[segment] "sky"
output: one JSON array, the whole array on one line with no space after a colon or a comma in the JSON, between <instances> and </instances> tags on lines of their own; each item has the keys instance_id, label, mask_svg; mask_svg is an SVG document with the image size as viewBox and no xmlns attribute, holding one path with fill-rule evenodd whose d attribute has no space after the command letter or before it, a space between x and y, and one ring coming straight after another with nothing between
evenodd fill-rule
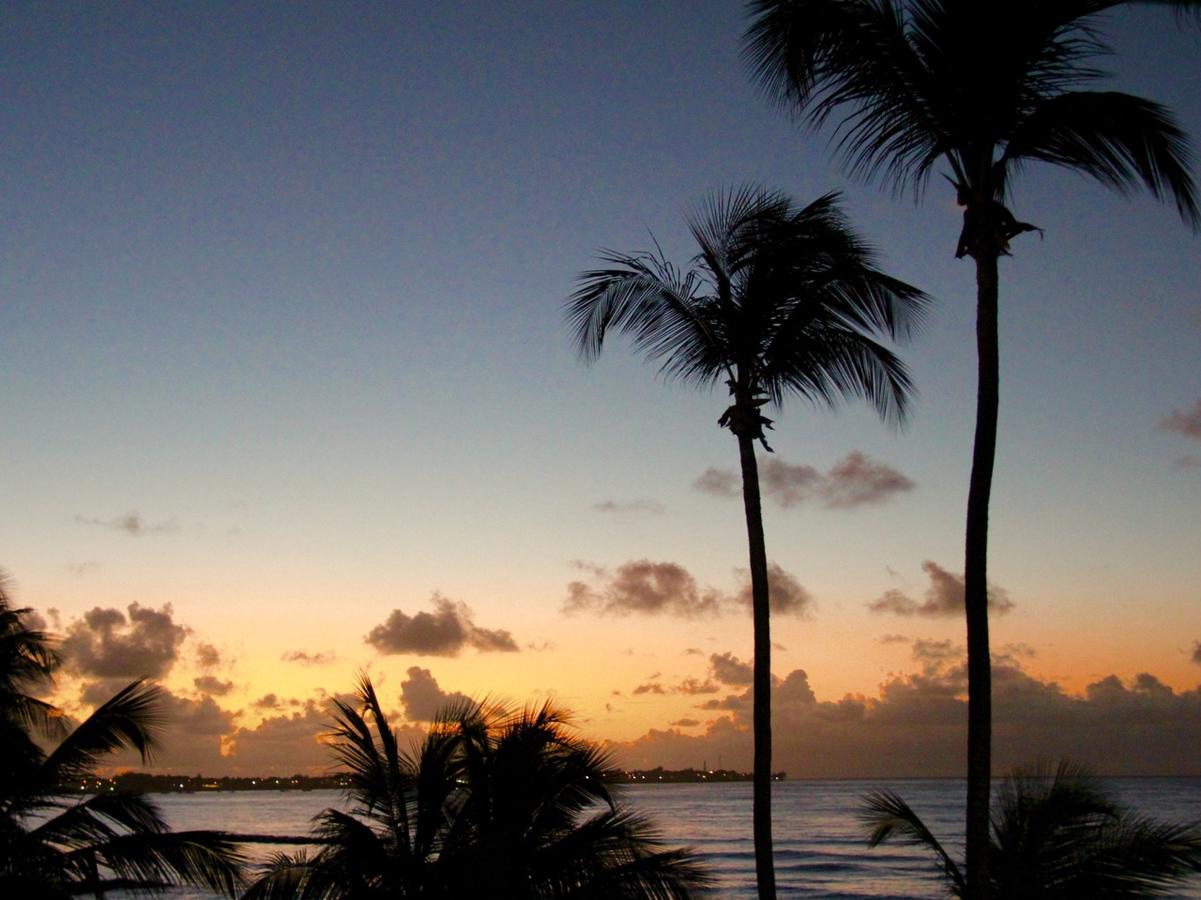
<instances>
[{"instance_id":1,"label":"sky","mask_svg":"<svg viewBox=\"0 0 1201 900\"><path fill-rule=\"evenodd\" d=\"M561 308L602 249L645 250L653 239L681 266L692 257L685 217L712 190L757 183L807 202L833 189L886 268L934 297L929 323L902 352L920 393L907 428L891 430L860 403L827 410L787 401L762 464L774 587L775 765L793 777L959 774L963 767L962 532L975 398L974 269L953 255L961 214L938 176L920 202L845 178L824 135L801 129L754 87L739 56L745 13L737 2L490 3L9 3L0 14L0 558L13 602L30 607L63 642L56 701L77 716L139 675L163 684L172 722L157 768L211 774L322 771L329 702L367 673L409 738L455 695L530 703L552 698L625 766L750 768L746 550L734 440L715 424L726 398L665 381L618 339L589 367L577 360ZM991 520L997 767L1065 755L1114 773L1200 773L1201 713L1201 245L1169 204L1115 194L1070 172L1032 166L1021 174L1011 208L1045 232L1020 237L1001 266L1001 423ZM1166 103L1196 140L1201 133L1201 31L1146 7L1104 19L1112 86Z\"/></svg>"}]
</instances>

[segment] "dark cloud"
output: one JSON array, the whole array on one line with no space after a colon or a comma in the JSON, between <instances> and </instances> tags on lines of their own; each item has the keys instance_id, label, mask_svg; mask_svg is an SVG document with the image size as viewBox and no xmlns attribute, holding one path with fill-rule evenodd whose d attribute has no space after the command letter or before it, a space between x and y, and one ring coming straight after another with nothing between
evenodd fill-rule
<instances>
[{"instance_id":1,"label":"dark cloud","mask_svg":"<svg viewBox=\"0 0 1201 900\"><path fill-rule=\"evenodd\" d=\"M794 615L801 618L810 618L814 604L813 598L797 579L776 563L768 563L768 574L769 605L772 612L779 615ZM739 596L739 602L749 608L752 601L752 592L749 575L746 570L739 570L744 580L744 586Z\"/></svg>"},{"instance_id":2,"label":"dark cloud","mask_svg":"<svg viewBox=\"0 0 1201 900\"><path fill-rule=\"evenodd\" d=\"M517 652L519 648L509 631L479 628L474 624L471 611L466 604L453 602L436 592L430 599L435 612L419 612L411 616L398 609L393 610L386 621L371 630L364 640L383 654L411 653L416 655L456 656L465 648L473 648L480 652Z\"/></svg>"},{"instance_id":3,"label":"dark cloud","mask_svg":"<svg viewBox=\"0 0 1201 900\"><path fill-rule=\"evenodd\" d=\"M260 710L267 709L276 709L282 706L279 697L273 692L269 692L251 703L253 707Z\"/></svg>"},{"instance_id":4,"label":"dark cloud","mask_svg":"<svg viewBox=\"0 0 1201 900\"><path fill-rule=\"evenodd\" d=\"M900 590L892 589L868 605L872 612L892 613L903 616L949 617L962 614L964 603L964 581L962 576L951 573L932 561L928 560L921 565L930 582L924 601L920 603ZM991 584L989 588L988 606L994 612L1000 614L1008 612L1014 605L1004 590Z\"/></svg>"},{"instance_id":5,"label":"dark cloud","mask_svg":"<svg viewBox=\"0 0 1201 900\"><path fill-rule=\"evenodd\" d=\"M673 691L679 693L687 695L699 695L716 693L721 689L718 685L707 679L703 682L693 677L686 678L673 688Z\"/></svg>"},{"instance_id":6,"label":"dark cloud","mask_svg":"<svg viewBox=\"0 0 1201 900\"><path fill-rule=\"evenodd\" d=\"M682 728L690 728L698 726L702 723L699 720L690 718L681 718L668 724L672 726Z\"/></svg>"},{"instance_id":7,"label":"dark cloud","mask_svg":"<svg viewBox=\"0 0 1201 900\"><path fill-rule=\"evenodd\" d=\"M696 490L716 496L732 498L741 496L741 481L734 471L709 468L693 481L693 486Z\"/></svg>"},{"instance_id":8,"label":"dark cloud","mask_svg":"<svg viewBox=\"0 0 1201 900\"><path fill-rule=\"evenodd\" d=\"M1191 411L1175 410L1161 421L1161 427L1166 430L1171 431L1189 438L1201 440L1201 399L1199 399Z\"/></svg>"},{"instance_id":9,"label":"dark cloud","mask_svg":"<svg viewBox=\"0 0 1201 900\"><path fill-rule=\"evenodd\" d=\"M633 688L632 695L655 694L664 695L666 692L661 683L657 682L648 682Z\"/></svg>"},{"instance_id":10,"label":"dark cloud","mask_svg":"<svg viewBox=\"0 0 1201 900\"><path fill-rule=\"evenodd\" d=\"M76 515L75 520L78 524L121 532L134 537L169 534L179 532L179 526L175 519L167 520L153 524L146 522L140 514L135 511L121 516L105 519Z\"/></svg>"},{"instance_id":11,"label":"dark cloud","mask_svg":"<svg viewBox=\"0 0 1201 900\"><path fill-rule=\"evenodd\" d=\"M699 591L695 580L687 570L674 563L643 559L624 563L613 575L601 568L579 562L576 566L592 573L596 586L577 580L568 585L568 595L562 609L567 614L589 611L605 614L628 615L634 613L649 615L663 614L688 618L715 614L720 611L722 597L714 591Z\"/></svg>"},{"instance_id":12,"label":"dark cloud","mask_svg":"<svg viewBox=\"0 0 1201 900\"><path fill-rule=\"evenodd\" d=\"M194 678L193 683L197 690L203 693L215 696L223 696L231 692L234 686L233 681L223 681L216 677L209 675L206 675Z\"/></svg>"},{"instance_id":13,"label":"dark cloud","mask_svg":"<svg viewBox=\"0 0 1201 900\"><path fill-rule=\"evenodd\" d=\"M450 707L461 707L473 705L475 701L462 693L442 691L429 669L414 666L407 669L406 677L401 686L401 702L406 718L414 722L428 722Z\"/></svg>"},{"instance_id":14,"label":"dark cloud","mask_svg":"<svg viewBox=\"0 0 1201 900\"><path fill-rule=\"evenodd\" d=\"M655 515L665 515L666 509L662 503L649 499L641 498L630 501L619 502L610 499L593 504L593 509L599 512L608 513L639 513Z\"/></svg>"},{"instance_id":15,"label":"dark cloud","mask_svg":"<svg viewBox=\"0 0 1201 900\"><path fill-rule=\"evenodd\" d=\"M898 494L913 490L915 483L900 472L885 465L873 462L861 452L855 451L850 453L827 473L822 488L822 498L825 506L836 509L843 509L885 502Z\"/></svg>"},{"instance_id":16,"label":"dark cloud","mask_svg":"<svg viewBox=\"0 0 1201 900\"><path fill-rule=\"evenodd\" d=\"M798 506L810 500L823 489L823 476L814 468L807 465L791 465L775 457L767 459L760 471L762 493L782 508L787 509Z\"/></svg>"},{"instance_id":17,"label":"dark cloud","mask_svg":"<svg viewBox=\"0 0 1201 900\"><path fill-rule=\"evenodd\" d=\"M336 661L337 657L333 651L323 651L311 653L304 650L296 650L283 653L281 661L296 663L307 666L327 665Z\"/></svg>"},{"instance_id":18,"label":"dark cloud","mask_svg":"<svg viewBox=\"0 0 1201 900\"><path fill-rule=\"evenodd\" d=\"M115 608L94 608L68 626L61 650L68 666L82 675L117 678L161 677L169 671L177 658L180 646L191 630L174 622L172 606L168 604L156 610L133 603L127 608L128 616Z\"/></svg>"},{"instance_id":19,"label":"dark cloud","mask_svg":"<svg viewBox=\"0 0 1201 900\"><path fill-rule=\"evenodd\" d=\"M203 669L210 669L219 665L221 661L221 654L217 647L209 643L201 642L196 645L195 652L197 664Z\"/></svg>"},{"instance_id":20,"label":"dark cloud","mask_svg":"<svg viewBox=\"0 0 1201 900\"><path fill-rule=\"evenodd\" d=\"M916 484L902 473L886 465L873 461L860 451L853 451L824 474L809 465L788 463L775 457L766 460L760 470L761 493L782 508L789 509L815 501L829 509L846 509L885 502L897 495L912 490ZM734 471L710 468L693 482L694 488L713 495L730 498L741 496L740 481Z\"/></svg>"},{"instance_id":21,"label":"dark cloud","mask_svg":"<svg viewBox=\"0 0 1201 900\"><path fill-rule=\"evenodd\" d=\"M723 684L733 686L741 686L751 684L753 677L753 667L751 663L742 661L729 652L719 654L713 654L709 657L711 676Z\"/></svg>"},{"instance_id":22,"label":"dark cloud","mask_svg":"<svg viewBox=\"0 0 1201 900\"><path fill-rule=\"evenodd\" d=\"M849 694L838 700L817 700L802 669L773 680L773 766L787 771L790 777L843 777L960 776L963 770L966 717L966 672L959 649L938 641L920 641L920 672L889 677L874 697ZM1201 744L1201 689L1177 692L1149 673L1126 682L1112 675L1090 684L1081 696L1067 693L1058 684L1031 676L1012 656L993 658L994 761L1001 771L1041 758L1071 758L1111 775L1201 774L1195 747ZM623 766L682 768L721 756L728 767L749 769L752 761L751 695L750 689L698 707L724 713L696 734L654 729L635 741L607 743Z\"/></svg>"}]
</instances>

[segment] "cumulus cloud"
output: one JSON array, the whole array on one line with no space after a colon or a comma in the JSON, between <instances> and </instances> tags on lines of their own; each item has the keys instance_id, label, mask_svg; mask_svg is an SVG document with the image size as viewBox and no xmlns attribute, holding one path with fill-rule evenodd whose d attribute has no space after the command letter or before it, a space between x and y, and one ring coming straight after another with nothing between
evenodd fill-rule
<instances>
[{"instance_id":1,"label":"cumulus cloud","mask_svg":"<svg viewBox=\"0 0 1201 900\"><path fill-rule=\"evenodd\" d=\"M861 452L855 451L850 453L827 473L822 489L823 504L829 508L842 509L885 502L898 494L913 490L916 484L902 473L886 465L874 462Z\"/></svg>"},{"instance_id":2,"label":"cumulus cloud","mask_svg":"<svg viewBox=\"0 0 1201 900\"><path fill-rule=\"evenodd\" d=\"M1199 399L1192 410L1175 410L1161 421L1161 428L1189 438L1201 440L1201 399Z\"/></svg>"},{"instance_id":3,"label":"cumulus cloud","mask_svg":"<svg viewBox=\"0 0 1201 900\"><path fill-rule=\"evenodd\" d=\"M916 641L919 671L888 677L874 697L850 693L837 700L818 700L801 668L773 680L773 766L787 771L790 777L876 777L962 775L966 716L966 670L960 649L938 641ZM1067 693L1059 684L1030 675L1013 656L994 658L994 760L1001 771L1040 758L1072 758L1112 775L1201 774L1201 762L1193 750L1201 741L1201 689L1176 691L1151 674L1142 674L1128 682L1112 676L1097 680L1080 695ZM653 729L634 741L607 743L623 766L682 768L722 756L725 766L749 769L752 761L751 694L750 689L697 707L723 713L699 733L684 734L679 720L667 729Z\"/></svg>"},{"instance_id":4,"label":"cumulus cloud","mask_svg":"<svg viewBox=\"0 0 1201 900\"><path fill-rule=\"evenodd\" d=\"M219 665L221 661L221 654L217 647L209 643L201 642L195 646L195 653L197 664L203 669L207 670L215 667Z\"/></svg>"},{"instance_id":5,"label":"cumulus cloud","mask_svg":"<svg viewBox=\"0 0 1201 900\"><path fill-rule=\"evenodd\" d=\"M233 681L223 681L215 676L207 675L193 678L193 683L196 689L202 693L214 696L223 696L231 692L234 686Z\"/></svg>"},{"instance_id":6,"label":"cumulus cloud","mask_svg":"<svg viewBox=\"0 0 1201 900\"><path fill-rule=\"evenodd\" d=\"M327 665L336 661L337 657L333 651L321 651L311 653L302 649L286 652L281 656L281 660L307 666Z\"/></svg>"},{"instance_id":7,"label":"cumulus cloud","mask_svg":"<svg viewBox=\"0 0 1201 900\"><path fill-rule=\"evenodd\" d=\"M964 580L962 576L949 572L933 561L927 560L921 565L930 582L923 602L919 602L900 590L892 589L868 605L871 612L888 613L904 616L949 617L962 614L964 606ZM994 585L989 586L988 606L993 612L1001 614L1008 612L1014 605L1004 590Z\"/></svg>"},{"instance_id":8,"label":"cumulus cloud","mask_svg":"<svg viewBox=\"0 0 1201 900\"><path fill-rule=\"evenodd\" d=\"M751 684L753 676L753 667L751 663L741 661L730 652L719 654L713 654L709 657L711 676L724 685L741 686Z\"/></svg>"},{"instance_id":9,"label":"cumulus cloud","mask_svg":"<svg viewBox=\"0 0 1201 900\"><path fill-rule=\"evenodd\" d=\"M796 578L776 563L768 563L768 584L770 609L774 614L793 615L803 618L810 617L814 603L812 596L799 582ZM739 570L744 580L744 586L739 595L739 601L749 609L752 601L752 591L749 574L746 570Z\"/></svg>"},{"instance_id":10,"label":"cumulus cloud","mask_svg":"<svg viewBox=\"0 0 1201 900\"><path fill-rule=\"evenodd\" d=\"M610 499L593 504L593 510L604 513L639 513L655 515L664 515L666 510L663 504L657 501L643 498L621 502Z\"/></svg>"},{"instance_id":11,"label":"cumulus cloud","mask_svg":"<svg viewBox=\"0 0 1201 900\"><path fill-rule=\"evenodd\" d=\"M660 682L648 682L635 687L631 694L635 695L652 694L657 694L661 695L667 693Z\"/></svg>"},{"instance_id":12,"label":"cumulus cloud","mask_svg":"<svg viewBox=\"0 0 1201 900\"><path fill-rule=\"evenodd\" d=\"M814 468L807 465L791 465L776 457L767 459L761 469L761 487L764 494L782 508L787 509L800 505L810 500L822 490L824 477Z\"/></svg>"},{"instance_id":13,"label":"cumulus cloud","mask_svg":"<svg viewBox=\"0 0 1201 900\"><path fill-rule=\"evenodd\" d=\"M472 612L466 604L452 601L435 592L431 598L434 612L419 612L411 616L398 609L393 610L385 622L374 627L364 639L381 653L390 654L412 653L417 655L456 656L465 648L473 648L480 652L516 652L520 649L509 631L480 628L474 624Z\"/></svg>"},{"instance_id":14,"label":"cumulus cloud","mask_svg":"<svg viewBox=\"0 0 1201 900\"><path fill-rule=\"evenodd\" d=\"M401 686L401 702L406 718L415 722L429 722L449 707L466 707L476 703L470 697L458 692L447 692L441 689L430 670L414 666L407 670L406 677Z\"/></svg>"},{"instance_id":15,"label":"cumulus cloud","mask_svg":"<svg viewBox=\"0 0 1201 900\"><path fill-rule=\"evenodd\" d=\"M693 486L696 490L716 496L731 498L741 496L741 485L739 477L731 470L723 470L710 467L693 481Z\"/></svg>"},{"instance_id":16,"label":"cumulus cloud","mask_svg":"<svg viewBox=\"0 0 1201 900\"><path fill-rule=\"evenodd\" d=\"M119 532L135 537L170 534L179 531L179 526L176 520L172 519L150 524L138 512L133 511L120 516L105 519L76 515L75 520L78 524L91 527L96 527Z\"/></svg>"},{"instance_id":17,"label":"cumulus cloud","mask_svg":"<svg viewBox=\"0 0 1201 900\"><path fill-rule=\"evenodd\" d=\"M720 690L719 686L710 680L701 681L693 677L689 677L684 679L672 689L678 693L688 695L699 695L715 693Z\"/></svg>"},{"instance_id":18,"label":"cumulus cloud","mask_svg":"<svg viewBox=\"0 0 1201 900\"><path fill-rule=\"evenodd\" d=\"M668 562L655 562L644 559L626 562L614 573L586 563L576 563L576 567L593 574L593 585L583 581L573 581L568 586L568 595L562 610L568 614L588 611L604 614L627 615L635 613L646 615L664 614L687 618L715 614L720 611L722 597L714 591L701 591L692 575L680 565Z\"/></svg>"},{"instance_id":19,"label":"cumulus cloud","mask_svg":"<svg viewBox=\"0 0 1201 900\"><path fill-rule=\"evenodd\" d=\"M872 460L860 451L852 451L824 474L809 465L788 463L776 457L766 460L759 471L762 494L785 510L814 502L830 509L847 509L886 502L899 494L910 491L916 486L913 481L898 470ZM695 489L719 497L738 497L741 493L740 481L735 471L710 468L692 483Z\"/></svg>"},{"instance_id":20,"label":"cumulus cloud","mask_svg":"<svg viewBox=\"0 0 1201 900\"><path fill-rule=\"evenodd\" d=\"M131 603L126 614L117 609L95 607L68 626L62 645L62 652L68 666L74 671L84 675L111 678L161 677L169 671L177 658L180 646L190 632L190 628L174 623L172 605L167 604L157 610Z\"/></svg>"}]
</instances>

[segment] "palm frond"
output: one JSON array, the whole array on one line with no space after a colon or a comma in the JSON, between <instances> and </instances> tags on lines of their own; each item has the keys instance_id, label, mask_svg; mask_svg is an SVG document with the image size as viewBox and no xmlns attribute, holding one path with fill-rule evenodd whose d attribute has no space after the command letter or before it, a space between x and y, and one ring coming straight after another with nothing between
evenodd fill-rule
<instances>
[{"instance_id":1,"label":"palm frond","mask_svg":"<svg viewBox=\"0 0 1201 900\"><path fill-rule=\"evenodd\" d=\"M1006 147L1003 158L1006 163L1031 159L1044 161L1082 172L1123 193L1129 193L1141 183L1156 198L1172 197L1182 218L1196 230L1201 224L1195 185L1190 175L1191 151L1187 137L1164 107L1144 99L1117 92L1071 92L1048 99L1023 120Z\"/></svg>"},{"instance_id":2,"label":"palm frond","mask_svg":"<svg viewBox=\"0 0 1201 900\"><path fill-rule=\"evenodd\" d=\"M942 871L959 896L963 895L966 884L959 867L910 806L896 793L886 790L870 792L863 800L859 817L868 834L868 845L874 847L887 840L895 838L904 844L922 847L934 854Z\"/></svg>"},{"instance_id":3,"label":"palm frond","mask_svg":"<svg viewBox=\"0 0 1201 900\"><path fill-rule=\"evenodd\" d=\"M99 707L82 723L67 736L47 758L44 767L47 777L57 782L67 781L91 773L100 757L124 749L132 749L139 753L144 763L150 761L162 724L161 705L163 692L156 686L142 679L128 685Z\"/></svg>"}]
</instances>

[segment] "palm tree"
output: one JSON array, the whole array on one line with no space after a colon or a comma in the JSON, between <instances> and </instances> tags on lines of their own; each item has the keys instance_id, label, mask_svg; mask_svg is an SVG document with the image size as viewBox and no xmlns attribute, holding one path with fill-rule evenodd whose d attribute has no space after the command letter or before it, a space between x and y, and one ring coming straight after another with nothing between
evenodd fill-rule
<instances>
[{"instance_id":1,"label":"palm tree","mask_svg":"<svg viewBox=\"0 0 1201 900\"><path fill-rule=\"evenodd\" d=\"M997 432L999 362L997 332L998 262L1014 237L1036 227L1017 220L1007 206L1013 175L1029 162L1046 162L1076 170L1124 193L1142 184L1156 197L1172 196L1183 219L1196 229L1201 219L1188 166L1188 140L1166 109L1150 101L1122 93L1089 89L1101 75L1089 61L1109 50L1096 29L1098 15L1123 0L751 0L753 20L746 34L746 55L756 79L771 95L816 126L837 115L836 143L853 174L878 177L898 189L912 188L918 196L939 163L944 164L965 216L955 255L972 257L976 266L978 374L977 409L965 533L965 608L968 655L968 716L967 877L972 899L984 896L991 758L991 681L987 604L987 531ZM1197 0L1174 0L1177 10L1201 8Z\"/></svg>"},{"instance_id":2,"label":"palm tree","mask_svg":"<svg viewBox=\"0 0 1201 900\"><path fill-rule=\"evenodd\" d=\"M120 691L72 731L60 711L31 693L49 686L59 662L46 634L27 624L31 610L13 608L0 579L0 895L14 897L63 898L122 890L134 896L160 894L180 885L201 886L233 897L240 885L241 858L231 840L218 831L171 832L154 805L144 797L102 792L77 800L64 796L64 787L93 777L98 760L114 751L130 747L148 761L155 744L161 691L139 680ZM36 730L58 744L47 754L33 737Z\"/></svg>"},{"instance_id":3,"label":"palm tree","mask_svg":"<svg viewBox=\"0 0 1201 900\"><path fill-rule=\"evenodd\" d=\"M1061 762L1053 772L1045 766L1014 772L1000 787L991 818L990 863L990 897L996 900L1079 900L1083 898L1127 898L1161 896L1201 870L1201 822L1182 824L1161 823L1123 807L1092 777L1080 767ZM892 838L930 851L953 896L966 897L967 884L961 868L903 799L888 790L867 795L861 815L872 847Z\"/></svg>"},{"instance_id":4,"label":"palm tree","mask_svg":"<svg viewBox=\"0 0 1201 900\"><path fill-rule=\"evenodd\" d=\"M732 432L738 441L750 562L754 650L753 695L754 766L753 825L759 896L775 897L770 804L771 779L770 646L768 573L755 446L771 423L761 409L794 393L818 405L831 405L843 397L859 396L872 403L884 418L900 423L912 388L903 363L874 338L905 336L920 319L927 299L920 291L877 270L872 251L857 237L839 211L835 194L827 195L800 209L783 194L747 188L712 195L689 223L699 250L687 272L674 267L661 253L606 253L602 259L612 267L584 272L565 312L581 356L589 362L600 354L606 335L614 329L631 336L635 350L662 362L661 373L704 388L724 379L732 401L717 423Z\"/></svg>"},{"instance_id":5,"label":"palm tree","mask_svg":"<svg viewBox=\"0 0 1201 900\"><path fill-rule=\"evenodd\" d=\"M567 716L549 706L514 713L497 706L465 704L444 709L416 753L401 752L370 681L363 678L358 691L359 708L338 700L333 736L335 757L350 772L350 811L327 810L318 817L314 837L320 848L315 854L277 855L267 872L244 896L244 900L428 897L453 898L483 894L517 898L688 898L693 889L711 883L689 850L662 850L656 833L643 818L617 803L601 780L610 763L607 756L566 730Z\"/></svg>"}]
</instances>

